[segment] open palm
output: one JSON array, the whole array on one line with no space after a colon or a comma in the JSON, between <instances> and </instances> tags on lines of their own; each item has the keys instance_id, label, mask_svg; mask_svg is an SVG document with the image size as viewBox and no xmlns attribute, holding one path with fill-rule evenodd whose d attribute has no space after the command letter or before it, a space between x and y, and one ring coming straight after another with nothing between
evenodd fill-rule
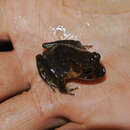
<instances>
[{"instance_id":1,"label":"open palm","mask_svg":"<svg viewBox=\"0 0 130 130\"><path fill-rule=\"evenodd\" d=\"M81 130L89 128L130 128L130 116L129 112L130 108L129 102L130 94L130 66L129 68L130 60L130 40L129 36L130 32L129 27L130 16L129 12L122 13L108 14L98 13L100 14L90 13L84 13L71 8L67 8L60 2L48 0L49 1L39 0L35 1L31 0L26 1L24 0L15 0L12 2L8 0L6 3L2 1L6 8L2 9L5 11L4 20L7 19L0 26L2 25L1 38L9 37L14 45L14 51L7 53L0 53L0 73L1 71L0 80L0 99L2 103L0 105L0 130L30 130L40 130L62 124L66 124L56 130ZM74 87L79 87L79 89L75 91L76 96L65 95L60 93L57 89L55 94L51 89L40 77L37 70L35 56L39 53L43 52L41 45L47 41L61 40L62 39L78 39L85 45L93 45L92 50L99 52L102 56L101 58L102 62L105 66L107 71L105 79L101 82L97 83L85 83L71 82L67 84L67 86ZM69 120L67 122L63 117Z\"/></svg>"}]
</instances>

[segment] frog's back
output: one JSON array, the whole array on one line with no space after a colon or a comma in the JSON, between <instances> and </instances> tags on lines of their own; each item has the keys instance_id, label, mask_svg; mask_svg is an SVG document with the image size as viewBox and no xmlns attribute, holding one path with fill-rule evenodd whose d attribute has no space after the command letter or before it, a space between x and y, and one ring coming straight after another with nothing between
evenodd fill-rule
<instances>
[{"instance_id":1,"label":"frog's back","mask_svg":"<svg viewBox=\"0 0 130 130\"><path fill-rule=\"evenodd\" d=\"M78 54L80 53L82 49L80 49L71 45L59 45L61 44L58 45L54 47L53 47L49 50L47 55L49 56L47 57L51 57L51 56L56 59L58 60L61 59L67 59L65 60L69 59L68 60L80 58L78 57L82 54Z\"/></svg>"},{"instance_id":2,"label":"frog's back","mask_svg":"<svg viewBox=\"0 0 130 130\"><path fill-rule=\"evenodd\" d=\"M55 73L56 71L57 75L61 74L59 75L66 75L66 73L70 71L72 64L75 64L73 63L77 61L79 62L81 58L79 53L75 47L68 45L59 45L55 46L46 50L44 53L44 54L48 63L48 67L53 68L55 68Z\"/></svg>"}]
</instances>

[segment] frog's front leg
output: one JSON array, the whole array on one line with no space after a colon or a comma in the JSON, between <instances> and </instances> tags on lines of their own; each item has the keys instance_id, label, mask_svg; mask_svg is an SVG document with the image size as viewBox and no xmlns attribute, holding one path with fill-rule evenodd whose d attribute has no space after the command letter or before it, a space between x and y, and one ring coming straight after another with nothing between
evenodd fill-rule
<instances>
[{"instance_id":1,"label":"frog's front leg","mask_svg":"<svg viewBox=\"0 0 130 130\"><path fill-rule=\"evenodd\" d=\"M85 49L83 45L82 47L82 43L81 45L80 41L70 40L60 40L58 41L51 42L43 43L42 46L43 48L47 48L48 49L52 47L60 44L63 45L73 45L75 47Z\"/></svg>"},{"instance_id":2,"label":"frog's front leg","mask_svg":"<svg viewBox=\"0 0 130 130\"><path fill-rule=\"evenodd\" d=\"M75 94L76 93L71 93L74 91L78 89L79 89L79 87L71 88L70 89L68 85L68 89L66 86L67 90L67 93L74 96Z\"/></svg>"},{"instance_id":3,"label":"frog's front leg","mask_svg":"<svg viewBox=\"0 0 130 130\"><path fill-rule=\"evenodd\" d=\"M78 87L74 88L71 88L70 90L70 88L66 86L66 82L64 81L60 81L59 87L58 88L60 92L66 94L74 96L75 94L71 92L73 91L77 89L78 89Z\"/></svg>"}]
</instances>

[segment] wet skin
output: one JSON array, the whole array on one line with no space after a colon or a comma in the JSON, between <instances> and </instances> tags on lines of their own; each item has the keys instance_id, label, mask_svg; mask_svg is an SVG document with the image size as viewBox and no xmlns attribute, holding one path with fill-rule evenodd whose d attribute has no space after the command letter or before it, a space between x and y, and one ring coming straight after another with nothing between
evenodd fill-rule
<instances>
[{"instance_id":1,"label":"wet skin","mask_svg":"<svg viewBox=\"0 0 130 130\"><path fill-rule=\"evenodd\" d=\"M79 42L81 41L67 40L59 40L61 41L57 41L43 44L43 48L44 48L48 49L42 53L44 54L38 54L36 57L38 70L40 74L41 77L47 82L50 87L54 90L54 87L58 88L61 93L64 93L73 95L74 94L70 92L78 88L72 89L67 89L66 84L66 83L72 79L78 79L88 81L92 80L96 80L104 76L106 71L104 67L100 62L100 54L96 52L90 52Z\"/></svg>"}]
</instances>

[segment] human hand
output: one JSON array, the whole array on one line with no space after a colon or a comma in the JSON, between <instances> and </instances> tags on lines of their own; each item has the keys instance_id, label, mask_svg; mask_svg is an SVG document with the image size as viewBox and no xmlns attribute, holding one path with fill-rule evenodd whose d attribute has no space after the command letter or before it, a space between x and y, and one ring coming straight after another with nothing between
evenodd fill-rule
<instances>
[{"instance_id":1,"label":"human hand","mask_svg":"<svg viewBox=\"0 0 130 130\"><path fill-rule=\"evenodd\" d=\"M112 14L108 16L103 14L87 14L81 13L79 18L76 11L70 8L65 8L60 2L50 1L46 2L41 0L34 2L31 0L26 1L26 8L25 5L25 0L15 1L12 4L9 0L6 4L8 10L6 14L8 23L7 33L12 41L15 48L14 52L8 54L7 57L11 54L13 58L5 59L6 55L5 53L0 55L5 61L5 67L1 67L3 71L1 75L2 82L1 89L1 100L5 99L10 96L22 91L30 85L31 89L27 92L9 99L1 104L0 116L1 114L0 125L1 129L34 129L43 129L51 124L51 126L58 124L57 118L64 117L70 120L70 122L59 129L61 130L74 129L83 129L97 127L110 127L129 128L129 94L129 82L130 72L129 65L130 61L129 58L130 54L129 49L129 33L128 29L129 23L129 13L125 14ZM74 87L78 85L81 88L75 91L76 96L75 97L62 94L57 91L54 93L43 80L39 77L35 62L35 56L42 51L41 44L44 42L57 40L63 38L72 38L81 40L85 44L92 44L94 49L102 54L102 61L107 70L106 78L103 82L96 84L91 84L69 83L68 86ZM61 25L64 27L62 31L56 31L57 25ZM2 88L7 88L11 88L5 90ZM7 82L7 74L8 76L8 85ZM86 26L86 20L88 23Z\"/></svg>"}]
</instances>

